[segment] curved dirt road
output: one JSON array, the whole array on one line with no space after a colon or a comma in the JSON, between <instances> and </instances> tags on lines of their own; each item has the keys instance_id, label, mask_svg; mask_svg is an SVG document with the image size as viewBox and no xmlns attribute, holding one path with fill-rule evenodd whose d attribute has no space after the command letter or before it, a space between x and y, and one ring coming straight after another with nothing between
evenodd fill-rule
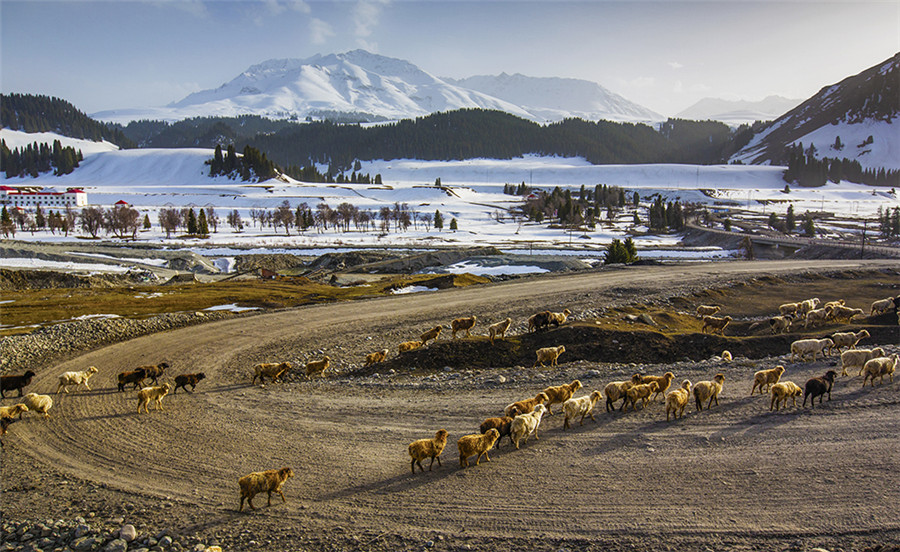
<instances>
[{"instance_id":1,"label":"curved dirt road","mask_svg":"<svg viewBox=\"0 0 900 552\"><path fill-rule=\"evenodd\" d=\"M669 294L680 288L760 275L849 268L900 268L896 261L785 261L641 267L520 280L488 286L310 307L208 324L149 336L90 352L41 372L29 390L53 393L57 374L95 364L101 370L91 382L94 391L59 396L50 421L31 416L14 426L3 456L27 455L26 465L90 483L85 498L96 503L124 501L168 506L148 517L181 531L232 537L233 549L253 548L268 540L270 549L421 549L423 542L437 539L438 550L466 546L488 549L630 549L631 545L681 549L779 547L783 544L858 546L900 538L898 469L900 465L900 382L862 391L859 378L844 378L835 386L834 399L820 408L769 413L767 398L747 396L755 367L729 366L724 399L710 411L696 412L692 403L684 419L667 424L660 404L634 413L607 415L601 402L594 422L563 433L561 414L544 419L540 438L515 451L506 446L478 467L459 470L455 439L476 431L480 421L546 385L580 378L588 391L629 374L614 370L592 378L583 366L563 368L544 384L525 377L488 387L463 377L453 382L408 381L397 386L336 381L252 387L246 372L252 364L319 349L359 363L360 353L380 349L382 342L414 338L413 329L468 313L519 316L562 303L584 307L614 300L629 302L640 294ZM164 359L179 373L204 371L207 376L193 395L181 392L164 400L165 411L137 416L135 394L115 392L115 373ZM284 486L289 503L265 508L265 494L256 498L257 513L237 515L237 478L247 472L292 465L297 476ZM405 447L413 439L428 437L443 426L451 433L441 468L411 477ZM677 381L709 379L720 366L702 363L678 366ZM801 384L831 366L823 362L787 366L789 378ZM29 476L17 462L3 462L4 490ZM5 515L29 505L28 497L6 492ZM36 503L35 515L55 515L52 497Z\"/></svg>"}]
</instances>

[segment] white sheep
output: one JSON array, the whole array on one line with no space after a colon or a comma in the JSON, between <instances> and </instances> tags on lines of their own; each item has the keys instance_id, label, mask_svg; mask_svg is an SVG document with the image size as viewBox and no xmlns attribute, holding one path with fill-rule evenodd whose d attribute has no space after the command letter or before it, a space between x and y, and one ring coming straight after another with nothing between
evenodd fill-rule
<instances>
[{"instance_id":1,"label":"white sheep","mask_svg":"<svg viewBox=\"0 0 900 552\"><path fill-rule=\"evenodd\" d=\"M670 417L670 412L675 419L683 416L684 409L689 401L691 388L691 382L685 378L682 383L681 387L670 392L666 396L666 420L669 421Z\"/></svg>"},{"instance_id":2,"label":"white sheep","mask_svg":"<svg viewBox=\"0 0 900 552\"><path fill-rule=\"evenodd\" d=\"M539 364L543 367L545 367L544 362L550 362L551 367L557 366L558 357L565 352L565 346L561 345L557 347L549 347L541 348L536 351L536 361L533 366L533 368Z\"/></svg>"},{"instance_id":3,"label":"white sheep","mask_svg":"<svg viewBox=\"0 0 900 552\"><path fill-rule=\"evenodd\" d=\"M697 318L701 318L704 316L710 316L714 315L719 312L722 306L710 305L699 305L696 310Z\"/></svg>"},{"instance_id":4,"label":"white sheep","mask_svg":"<svg viewBox=\"0 0 900 552\"><path fill-rule=\"evenodd\" d=\"M711 407L712 402L714 401L718 407L718 396L722 391L724 384L725 376L720 373L713 377L713 381L702 381L697 383L693 389L697 410L700 411L703 409L702 403L708 399L707 410Z\"/></svg>"},{"instance_id":5,"label":"white sheep","mask_svg":"<svg viewBox=\"0 0 900 552\"><path fill-rule=\"evenodd\" d=\"M36 393L28 393L23 398L23 403L28 407L29 411L40 413L46 418L50 418L49 411L53 405L53 399L48 395L40 395Z\"/></svg>"},{"instance_id":6,"label":"white sheep","mask_svg":"<svg viewBox=\"0 0 900 552\"><path fill-rule=\"evenodd\" d=\"M823 354L823 358L827 356L827 350L833 346L833 341L828 337L823 339L803 339L792 342L791 347L791 362L794 362L795 357L799 357L801 361L808 355L812 355L812 361L815 361L819 353Z\"/></svg>"},{"instance_id":7,"label":"white sheep","mask_svg":"<svg viewBox=\"0 0 900 552\"><path fill-rule=\"evenodd\" d=\"M884 299L876 301L871 304L870 316L873 316L888 312L895 307L895 300L892 296Z\"/></svg>"},{"instance_id":8,"label":"white sheep","mask_svg":"<svg viewBox=\"0 0 900 552\"><path fill-rule=\"evenodd\" d=\"M570 420L580 415L581 417L579 425L583 425L584 418L588 416L594 421L596 421L592 413L593 409L598 401L602 398L602 394L598 391L593 391L590 395L569 399L563 403L563 408L565 415L563 430L570 428Z\"/></svg>"},{"instance_id":9,"label":"white sheep","mask_svg":"<svg viewBox=\"0 0 900 552\"><path fill-rule=\"evenodd\" d=\"M59 394L62 389L67 393L69 392L68 387L75 384L76 388L83 384L89 391L91 389L88 383L90 378L99 371L95 366L89 366L86 370L65 372L59 376L59 383L56 394Z\"/></svg>"},{"instance_id":10,"label":"white sheep","mask_svg":"<svg viewBox=\"0 0 900 552\"><path fill-rule=\"evenodd\" d=\"M7 418L11 419L17 416L21 417L22 412L28 412L29 408L23 403L19 403L9 406L0 407L0 418Z\"/></svg>"},{"instance_id":11,"label":"white sheep","mask_svg":"<svg viewBox=\"0 0 900 552\"><path fill-rule=\"evenodd\" d=\"M801 302L798 310L801 316L805 316L810 311L817 308L821 301L817 298L811 298L813 299L808 299Z\"/></svg>"},{"instance_id":12,"label":"white sheep","mask_svg":"<svg viewBox=\"0 0 900 552\"><path fill-rule=\"evenodd\" d=\"M855 317L864 316L865 312L859 308L851 308L839 305L839 306L834 307L832 314L833 319L837 321L845 320L850 321Z\"/></svg>"},{"instance_id":13,"label":"white sheep","mask_svg":"<svg viewBox=\"0 0 900 552\"><path fill-rule=\"evenodd\" d=\"M800 303L796 302L791 303L786 303L779 306L779 311L782 316L789 315L793 315L797 313L800 309Z\"/></svg>"},{"instance_id":14,"label":"white sheep","mask_svg":"<svg viewBox=\"0 0 900 552\"><path fill-rule=\"evenodd\" d=\"M511 437L517 450L519 446L520 441L527 444L527 438L533 433L538 441L538 430L545 408L542 404L538 404L533 411L526 414L518 414L513 420L511 428Z\"/></svg>"},{"instance_id":15,"label":"white sheep","mask_svg":"<svg viewBox=\"0 0 900 552\"><path fill-rule=\"evenodd\" d=\"M827 307L823 308L810 310L806 314L804 328L808 328L810 324L815 325L821 322L825 322L830 318L833 311L833 307Z\"/></svg>"},{"instance_id":16,"label":"white sheep","mask_svg":"<svg viewBox=\"0 0 900 552\"><path fill-rule=\"evenodd\" d=\"M859 368L858 376L862 374L863 368L866 362L871 359L885 356L885 351L880 347L872 349L860 349L845 351L841 354L842 369L841 376L849 376L847 368Z\"/></svg>"},{"instance_id":17,"label":"white sheep","mask_svg":"<svg viewBox=\"0 0 900 552\"><path fill-rule=\"evenodd\" d=\"M855 349L859 341L870 336L869 332L865 328L856 333L850 332L841 332L835 333L830 337L834 343L830 350L838 349L839 353L841 348L846 347L850 349Z\"/></svg>"},{"instance_id":18,"label":"white sheep","mask_svg":"<svg viewBox=\"0 0 900 552\"><path fill-rule=\"evenodd\" d=\"M504 320L491 325L488 328L490 343L493 345L494 340L499 337L501 339L505 338L505 334L512 322L512 319L508 317Z\"/></svg>"},{"instance_id":19,"label":"white sheep","mask_svg":"<svg viewBox=\"0 0 900 552\"><path fill-rule=\"evenodd\" d=\"M771 390L772 399L770 405L770 411L774 409L779 410L782 405L786 408L786 403L788 398L792 398L794 407L796 407L796 399L804 392L796 383L789 381L784 381L772 385Z\"/></svg>"},{"instance_id":20,"label":"white sheep","mask_svg":"<svg viewBox=\"0 0 900 552\"><path fill-rule=\"evenodd\" d=\"M138 404L137 412L139 413L143 410L149 414L149 402L154 401L157 405L158 410L163 410L162 403L163 397L167 395L170 389L168 382L160 386L146 387L137 392Z\"/></svg>"},{"instance_id":21,"label":"white sheep","mask_svg":"<svg viewBox=\"0 0 900 552\"><path fill-rule=\"evenodd\" d=\"M866 362L863 368L864 375L863 388L866 384L866 380L871 379L872 387L874 387L874 381L875 377L880 377L880 384L883 384L883 375L889 375L890 379L890 383L893 383L893 375L900 356L896 353L888 357L880 357L871 359Z\"/></svg>"}]
</instances>

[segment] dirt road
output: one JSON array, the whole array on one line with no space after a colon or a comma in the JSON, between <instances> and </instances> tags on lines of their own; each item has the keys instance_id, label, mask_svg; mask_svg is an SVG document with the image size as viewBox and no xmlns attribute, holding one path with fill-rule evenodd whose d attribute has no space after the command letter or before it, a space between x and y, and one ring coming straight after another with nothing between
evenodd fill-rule
<instances>
[{"instance_id":1,"label":"dirt road","mask_svg":"<svg viewBox=\"0 0 900 552\"><path fill-rule=\"evenodd\" d=\"M614 379L626 379L634 368L565 363L555 372L514 371L504 383L458 367L433 378L385 377L354 381L336 375L326 381L250 387L248 367L303 352L358 363L364 353L417 336L416 330L469 312L493 319L508 315L519 320L536 311L561 305L582 308L680 292L760 275L860 268L900 268L896 261L779 261L632 268L519 280L495 285L304 308L166 332L93 351L42 371L28 391L55 392L57 374L94 365L101 369L91 382L93 390L58 396L51 420L29 417L11 428L3 452L3 516L42 518L94 510L105 516L118 513L179 532L214 536L231 550L464 550L614 550L653 549L694 550L856 549L900 540L898 471L900 467L900 382L861 389L861 378L841 378L825 405L770 413L767 397L749 396L753 372L785 360L727 364L708 362L649 367L648 372L676 371L677 381L710 379L720 369L727 373L724 397L710 411L697 412L692 403L683 419L668 424L659 402L637 412L607 414L601 402L595 422L563 432L561 414L543 419L540 436L517 451L505 446L478 467L459 469L455 441L509 404L547 386L580 378L587 393ZM115 373L165 359L177 373L204 372L207 377L194 394L181 392L164 400L165 411L137 416L135 394L115 392ZM258 512L238 514L237 478L247 472L292 465L297 476L285 485L286 504L257 497ZM410 475L406 444L444 427L452 434L439 469ZM831 367L831 360L788 365L785 377L800 384Z\"/></svg>"}]
</instances>

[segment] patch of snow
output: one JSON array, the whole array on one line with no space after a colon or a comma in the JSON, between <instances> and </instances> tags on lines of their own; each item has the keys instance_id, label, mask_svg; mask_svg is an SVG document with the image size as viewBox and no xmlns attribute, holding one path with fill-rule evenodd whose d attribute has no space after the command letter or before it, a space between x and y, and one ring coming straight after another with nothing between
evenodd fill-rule
<instances>
[{"instance_id":1,"label":"patch of snow","mask_svg":"<svg viewBox=\"0 0 900 552\"><path fill-rule=\"evenodd\" d=\"M435 288L424 286L419 286L415 285L413 286L407 286L393 290L392 290L391 294L405 294L422 292L435 291Z\"/></svg>"},{"instance_id":2,"label":"patch of snow","mask_svg":"<svg viewBox=\"0 0 900 552\"><path fill-rule=\"evenodd\" d=\"M259 307L241 307L236 304L236 303L229 304L214 306L202 310L209 311L220 311L241 312L253 310L259 310Z\"/></svg>"}]
</instances>

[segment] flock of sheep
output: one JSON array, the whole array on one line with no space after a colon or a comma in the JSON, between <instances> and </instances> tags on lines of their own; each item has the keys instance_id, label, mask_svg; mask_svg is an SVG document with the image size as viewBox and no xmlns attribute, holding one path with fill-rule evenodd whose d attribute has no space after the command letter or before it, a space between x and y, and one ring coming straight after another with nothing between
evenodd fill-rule
<instances>
[{"instance_id":1,"label":"flock of sheep","mask_svg":"<svg viewBox=\"0 0 900 552\"><path fill-rule=\"evenodd\" d=\"M580 381L545 388L534 396L506 405L501 416L484 419L479 432L461 437L457 442L460 467L467 468L473 455L477 466L483 456L490 461L488 453L505 435L517 450L533 435L538 440L538 429L544 417L551 416L553 405L562 404L563 430L570 429L572 420L579 418L579 425L588 417L595 421L593 410L605 395L607 412L615 410L617 401L623 400L619 411L636 410L639 400L643 409L664 395L666 420L681 418L693 394L696 411L717 405L726 377L719 372L710 380L695 383L685 380L676 389L668 391L676 377L671 371L659 376L634 374L630 380L609 382L604 388L579 397L573 396L582 386ZM842 376L849 375L847 368L859 368L859 375L864 375L863 386L887 375L892 383L899 355L886 356L883 348L857 349L857 343L871 335L864 329L857 332L841 332L822 339L801 339L791 343L791 361L817 360L819 353L824 357L836 350L841 354ZM141 367L117 375L118 390L123 393L127 384L137 391L138 412L148 412L151 401L162 411L162 399L172 390L174 395L179 387L191 393L206 376L202 373L176 375L174 389L167 383L157 383L169 367L166 363ZM803 390L792 381L780 381L786 369L780 366L756 372L750 394L770 394L770 411L786 407L789 397L796 407L796 398L804 394L803 405L827 394L829 399L837 373L831 369L822 376L808 380ZM848 319L864 314L863 310L844 307L844 300L828 302L819 309L819 298L779 306L780 314L768 320L773 333L787 332L795 322L802 320L805 328L823 321ZM5 391L17 390L23 402L0 408L0 434L5 434L7 427L25 412L33 412L48 417L53 404L52 396L22 392L36 374L30 370L21 375L1 376L0 397L5 398ZM272 492L279 493L285 502L282 486L293 474L292 468L251 473L238 480L241 492L239 511L243 511L244 499L253 510L252 498L258 493L267 492L270 505ZM430 459L429 472L435 460L441 465L440 457L450 436L445 429L439 429L432 438L416 440L408 445L411 471L418 465L423 472L422 460ZM733 318L716 316L720 310L719 306L700 305L695 312L703 323L702 331L722 334ZM67 372L59 376L56 394L83 386L90 391L89 380L98 370L92 366L84 370ZM292 367L290 362L255 364L251 382L279 381ZM571 312L567 309L562 312L541 311L527 320L529 332L564 324ZM399 354L422 347L439 337L443 327L438 325L420 335L419 339L399 343ZM560 346L537 349L534 366L555 366L565 347ZM452 320L449 326L454 340L463 331L468 338L477 320L475 315ZM332 359L325 357L305 363L305 377L323 376ZM507 318L488 327L489 340L504 339L513 319ZM874 302L870 311L872 315L900 308L900 296ZM388 348L366 355L366 367L385 361ZM731 354L724 350L722 360L731 361ZM142 387L149 378L153 385Z\"/></svg>"},{"instance_id":2,"label":"flock of sheep","mask_svg":"<svg viewBox=\"0 0 900 552\"><path fill-rule=\"evenodd\" d=\"M580 417L579 424L583 424L585 416L595 421L593 409L605 394L607 412L615 410L617 401L622 400L621 411L627 411L629 405L636 411L638 400L644 408L664 393L666 421L682 417L693 393L697 412L716 405L725 383L725 375L719 372L712 379L694 384L686 378L677 389L667 392L676 377L671 371L660 376L636 374L628 381L609 382L602 392L597 390L578 398L572 395L583 387L580 381L548 387L534 396L508 405L504 408L504 416L488 418L480 425L480 432L462 436L457 442L460 468L469 467L469 458L475 456L477 466L482 456L490 462L489 451L495 447L499 448L502 437L507 436L517 450L532 434L537 441L539 426L544 417L552 415L552 405L562 404L564 415L563 430L570 428L570 421ZM887 356L882 348L856 349L858 342L871 336L864 328L858 332L840 332L823 339L800 339L791 344L791 359L815 361L820 352L824 357L835 350L841 353L842 375L848 375L847 368L859 368L859 376L864 374L863 387L870 379L873 386L876 376L882 384L886 374L892 384L899 354ZM803 394L803 407L809 398L812 407L817 397L821 403L826 394L831 401L831 393L837 373L829 369L824 375L809 379L803 388L791 381L780 381L786 367L780 366L755 372L750 394L770 395L770 411L786 407L789 398L796 407L796 399ZM810 323L865 314L861 309L848 309L843 300L827 303L819 309L819 298L781 305L780 315L770 320L774 334L784 330L780 326L793 320L804 320L806 328ZM450 436L445 429L439 429L433 437L414 441L407 446L412 474L417 466L424 472L422 461L430 458L429 472L436 460L441 465L440 457ZM732 318L715 316L722 307L702 304L696 311L703 324L701 332L723 333ZM538 349L536 365L548 361L553 365L565 347ZM875 315L900 307L900 297L873 302L871 313ZM545 311L529 318L529 330L550 326L554 314ZM439 326L422 336L421 345L441 332ZM723 351L721 358L727 362L732 360L731 352ZM556 325L562 324L570 313L567 309L559 321ZM504 330L510 326L508 319L500 323Z\"/></svg>"}]
</instances>

